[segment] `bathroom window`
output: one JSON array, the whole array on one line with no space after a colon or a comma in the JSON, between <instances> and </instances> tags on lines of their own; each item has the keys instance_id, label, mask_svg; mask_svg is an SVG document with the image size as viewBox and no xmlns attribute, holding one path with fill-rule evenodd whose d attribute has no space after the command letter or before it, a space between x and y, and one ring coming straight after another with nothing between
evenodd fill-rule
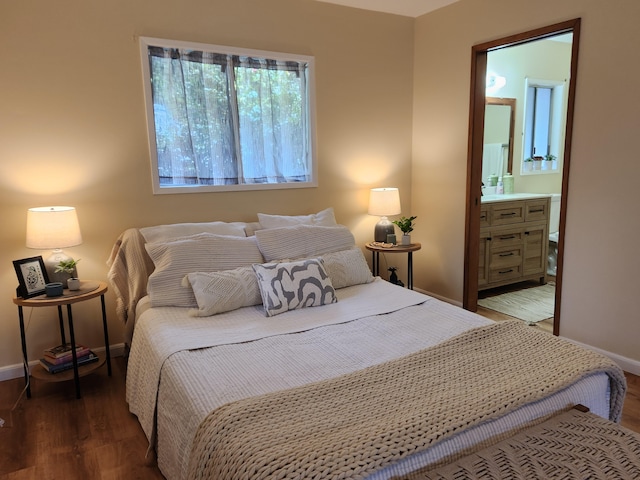
<instances>
[{"instance_id":1,"label":"bathroom window","mask_svg":"<svg viewBox=\"0 0 640 480\"><path fill-rule=\"evenodd\" d=\"M526 107L528 116L526 124L525 137L525 155L529 157L540 156L544 156L550 153L550 136L552 117L551 118L553 89L549 87L535 86L529 86L527 92L527 103Z\"/></svg>"},{"instance_id":2,"label":"bathroom window","mask_svg":"<svg viewBox=\"0 0 640 480\"><path fill-rule=\"evenodd\" d=\"M147 38L141 38L141 47L154 193L188 193L210 191L309 187L317 185L313 138L313 57Z\"/></svg>"},{"instance_id":3,"label":"bathroom window","mask_svg":"<svg viewBox=\"0 0 640 480\"><path fill-rule=\"evenodd\" d=\"M536 156L543 157L547 155L552 155L557 158L561 155L562 148L564 141L564 119L566 115L565 82L526 79L525 90L523 140L523 159L532 158Z\"/></svg>"}]
</instances>

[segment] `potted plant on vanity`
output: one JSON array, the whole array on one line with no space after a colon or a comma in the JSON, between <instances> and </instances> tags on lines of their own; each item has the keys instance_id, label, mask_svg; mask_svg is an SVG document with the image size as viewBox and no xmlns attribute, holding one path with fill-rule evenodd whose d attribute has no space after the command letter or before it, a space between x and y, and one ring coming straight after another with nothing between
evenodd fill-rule
<instances>
[{"instance_id":1,"label":"potted plant on vanity","mask_svg":"<svg viewBox=\"0 0 640 480\"><path fill-rule=\"evenodd\" d=\"M403 233L402 238L401 245L411 245L411 238L410 234L413 230L413 221L418 217L412 216L408 218L403 216L401 218L392 222L394 224L398 226Z\"/></svg>"},{"instance_id":2,"label":"potted plant on vanity","mask_svg":"<svg viewBox=\"0 0 640 480\"><path fill-rule=\"evenodd\" d=\"M80 259L76 260L70 258L65 260L61 260L56 267L55 273L64 273L69 275L69 278L67 280L67 285L70 290L79 290L80 286L80 281L77 277L77 271L76 267Z\"/></svg>"}]
</instances>

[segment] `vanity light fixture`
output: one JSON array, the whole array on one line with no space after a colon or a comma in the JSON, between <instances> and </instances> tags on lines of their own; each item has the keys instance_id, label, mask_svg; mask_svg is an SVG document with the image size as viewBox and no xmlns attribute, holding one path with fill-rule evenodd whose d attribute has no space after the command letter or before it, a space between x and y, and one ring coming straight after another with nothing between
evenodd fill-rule
<instances>
[{"instance_id":1,"label":"vanity light fixture","mask_svg":"<svg viewBox=\"0 0 640 480\"><path fill-rule=\"evenodd\" d=\"M486 94L493 94L505 86L507 82L506 77L498 75L497 74L488 72L486 79Z\"/></svg>"}]
</instances>

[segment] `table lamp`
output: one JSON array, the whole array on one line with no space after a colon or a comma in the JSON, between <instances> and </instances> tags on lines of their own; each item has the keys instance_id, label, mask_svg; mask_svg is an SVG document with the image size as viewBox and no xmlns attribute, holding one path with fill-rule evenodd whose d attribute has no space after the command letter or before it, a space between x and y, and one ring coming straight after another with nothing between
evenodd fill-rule
<instances>
[{"instance_id":1,"label":"table lamp","mask_svg":"<svg viewBox=\"0 0 640 480\"><path fill-rule=\"evenodd\" d=\"M75 207L61 206L52 206L50 207L37 207L28 209L27 220L26 247L36 249L53 249L52 254L44 261L50 282L61 282L66 283L67 274L55 271L59 261L72 259L63 252L62 248L72 247L83 243Z\"/></svg>"},{"instance_id":2,"label":"table lamp","mask_svg":"<svg viewBox=\"0 0 640 480\"><path fill-rule=\"evenodd\" d=\"M379 222L375 225L374 234L374 241L379 242L387 242L387 234L394 234L395 230L392 222L388 220L387 216L401 214L401 208L398 188L375 188L370 190L370 196L368 213L371 215L381 216Z\"/></svg>"}]
</instances>

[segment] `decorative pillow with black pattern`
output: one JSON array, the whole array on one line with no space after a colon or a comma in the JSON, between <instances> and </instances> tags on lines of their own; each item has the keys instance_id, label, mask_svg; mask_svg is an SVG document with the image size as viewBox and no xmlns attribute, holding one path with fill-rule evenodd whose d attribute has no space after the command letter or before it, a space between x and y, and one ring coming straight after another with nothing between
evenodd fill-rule
<instances>
[{"instance_id":1,"label":"decorative pillow with black pattern","mask_svg":"<svg viewBox=\"0 0 640 480\"><path fill-rule=\"evenodd\" d=\"M324 305L337 302L336 294L330 278L325 269L322 259L306 259L298 261L281 263L253 264L253 266L258 282L266 315L273 316L291 310Z\"/></svg>"}]
</instances>

